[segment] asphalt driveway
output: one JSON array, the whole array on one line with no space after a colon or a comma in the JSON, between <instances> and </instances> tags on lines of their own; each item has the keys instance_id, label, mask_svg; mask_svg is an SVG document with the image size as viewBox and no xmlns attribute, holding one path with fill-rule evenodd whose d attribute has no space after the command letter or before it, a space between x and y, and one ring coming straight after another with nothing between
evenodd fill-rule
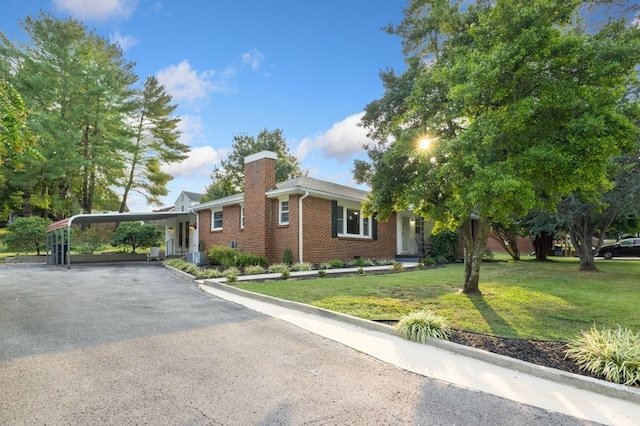
<instances>
[{"instance_id":1,"label":"asphalt driveway","mask_svg":"<svg viewBox=\"0 0 640 426\"><path fill-rule=\"evenodd\" d=\"M156 263L113 265L78 265L68 269L38 265L0 265L0 424L170 424L197 425L400 424L573 425L587 422L462 388L404 371L294 326L198 291L193 283L180 279Z\"/></svg>"}]
</instances>

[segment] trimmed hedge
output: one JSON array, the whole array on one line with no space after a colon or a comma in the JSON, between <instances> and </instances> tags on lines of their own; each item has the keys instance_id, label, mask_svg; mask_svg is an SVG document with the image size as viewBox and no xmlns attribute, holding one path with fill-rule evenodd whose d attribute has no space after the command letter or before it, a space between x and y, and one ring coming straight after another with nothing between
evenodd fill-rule
<instances>
[{"instance_id":1,"label":"trimmed hedge","mask_svg":"<svg viewBox=\"0 0 640 426\"><path fill-rule=\"evenodd\" d=\"M234 266L236 267L257 266L255 265L264 266L267 264L266 259L262 256L255 255L237 250L238 249L217 245L213 245L207 252L207 256L211 265L218 265L228 267Z\"/></svg>"}]
</instances>

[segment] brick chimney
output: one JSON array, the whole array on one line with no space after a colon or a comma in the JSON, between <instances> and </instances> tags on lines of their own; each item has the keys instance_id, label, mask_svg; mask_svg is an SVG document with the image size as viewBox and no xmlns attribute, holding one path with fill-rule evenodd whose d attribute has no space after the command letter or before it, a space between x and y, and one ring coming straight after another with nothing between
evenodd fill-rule
<instances>
[{"instance_id":1,"label":"brick chimney","mask_svg":"<svg viewBox=\"0 0 640 426\"><path fill-rule=\"evenodd\" d=\"M245 179L244 186L244 207L245 211L244 232L246 236L245 241L245 250L250 253L264 256L271 262L273 255L272 251L273 229L273 200L267 199L265 193L269 190L274 188L276 183L276 164L277 154L270 151L264 151L245 157L244 164Z\"/></svg>"}]
</instances>

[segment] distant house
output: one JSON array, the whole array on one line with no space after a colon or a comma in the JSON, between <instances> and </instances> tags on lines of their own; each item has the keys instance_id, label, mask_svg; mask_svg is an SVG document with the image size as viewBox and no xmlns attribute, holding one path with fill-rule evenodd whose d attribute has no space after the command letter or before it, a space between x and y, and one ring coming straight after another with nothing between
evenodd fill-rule
<instances>
[{"instance_id":1,"label":"distant house","mask_svg":"<svg viewBox=\"0 0 640 426\"><path fill-rule=\"evenodd\" d=\"M398 256L417 256L430 232L422 218L408 211L393 213L387 221L379 221L364 214L362 207L368 193L359 189L307 177L302 177L276 183L276 154L267 150L245 158L245 192L199 204L184 191L178 199L176 208L186 208L194 212L193 222L182 220L166 230L175 255L187 251L204 251L213 245L236 247L245 252L265 256L270 263L281 262L285 251L291 250L295 261L318 263L333 259L348 261L358 257L367 258L394 258ZM183 203L179 204L182 197L186 197ZM172 253L168 243L168 255Z\"/></svg>"}]
</instances>

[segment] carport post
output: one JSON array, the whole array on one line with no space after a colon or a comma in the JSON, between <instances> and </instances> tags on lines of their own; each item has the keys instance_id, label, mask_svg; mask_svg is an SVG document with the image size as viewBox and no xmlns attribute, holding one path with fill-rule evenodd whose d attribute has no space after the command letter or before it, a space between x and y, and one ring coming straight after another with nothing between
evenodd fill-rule
<instances>
[{"instance_id":1,"label":"carport post","mask_svg":"<svg viewBox=\"0 0 640 426\"><path fill-rule=\"evenodd\" d=\"M71 265L70 249L71 237L71 228L72 220L70 220L67 227L67 240L65 253L67 257L67 269L70 269Z\"/></svg>"}]
</instances>

